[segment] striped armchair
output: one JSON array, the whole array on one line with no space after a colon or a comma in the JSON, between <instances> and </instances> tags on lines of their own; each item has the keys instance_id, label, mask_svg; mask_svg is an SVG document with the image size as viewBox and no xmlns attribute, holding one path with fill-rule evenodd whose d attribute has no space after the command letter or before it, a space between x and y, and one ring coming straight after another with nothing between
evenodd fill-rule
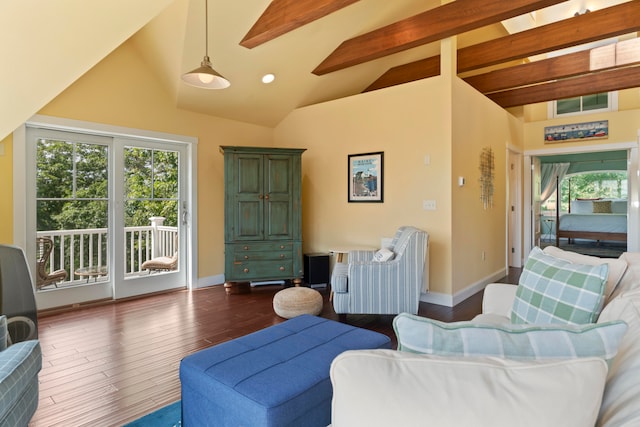
<instances>
[{"instance_id":1,"label":"striped armchair","mask_svg":"<svg viewBox=\"0 0 640 427\"><path fill-rule=\"evenodd\" d=\"M420 293L428 291L428 233L411 226L403 226L398 229L389 248L395 255L390 261L378 262L374 260L375 251L349 251L347 263L336 263L332 275L333 306L337 314L398 314L402 312L417 314Z\"/></svg>"}]
</instances>

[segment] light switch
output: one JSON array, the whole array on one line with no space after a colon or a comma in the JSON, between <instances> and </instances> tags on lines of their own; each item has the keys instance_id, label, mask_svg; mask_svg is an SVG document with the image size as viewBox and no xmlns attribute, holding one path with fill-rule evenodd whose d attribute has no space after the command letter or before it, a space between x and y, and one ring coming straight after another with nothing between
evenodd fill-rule
<instances>
[{"instance_id":1,"label":"light switch","mask_svg":"<svg viewBox=\"0 0 640 427\"><path fill-rule=\"evenodd\" d=\"M423 209L426 210L436 210L436 201L434 200L423 200Z\"/></svg>"}]
</instances>

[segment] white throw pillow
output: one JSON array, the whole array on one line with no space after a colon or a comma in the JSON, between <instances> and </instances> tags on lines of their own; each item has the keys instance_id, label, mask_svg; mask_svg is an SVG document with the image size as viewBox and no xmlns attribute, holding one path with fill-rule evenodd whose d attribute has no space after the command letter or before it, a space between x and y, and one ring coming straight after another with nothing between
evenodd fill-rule
<instances>
[{"instance_id":1,"label":"white throw pillow","mask_svg":"<svg viewBox=\"0 0 640 427\"><path fill-rule=\"evenodd\" d=\"M388 261L393 259L395 255L390 249L386 248L381 248L381 249L377 251L374 255L373 260L377 262L383 262Z\"/></svg>"},{"instance_id":2,"label":"white throw pillow","mask_svg":"<svg viewBox=\"0 0 640 427\"><path fill-rule=\"evenodd\" d=\"M603 258L585 255L574 252L563 250L554 246L548 246L543 249L544 253L570 262L575 264L596 265L607 264L609 268L609 272L606 283L604 296L607 301L620 282L627 269L628 265L626 261L620 258Z\"/></svg>"},{"instance_id":3,"label":"white throw pillow","mask_svg":"<svg viewBox=\"0 0 640 427\"><path fill-rule=\"evenodd\" d=\"M389 350L358 350L344 352L335 358L331 366L330 375L333 386L332 415L332 427L374 426L418 426L423 425L443 427L478 426L505 427L533 427L548 426L581 427L594 425L600 405L608 367L602 359L592 358L552 361L536 361L526 362L494 358L461 358L413 354Z\"/></svg>"}]
</instances>

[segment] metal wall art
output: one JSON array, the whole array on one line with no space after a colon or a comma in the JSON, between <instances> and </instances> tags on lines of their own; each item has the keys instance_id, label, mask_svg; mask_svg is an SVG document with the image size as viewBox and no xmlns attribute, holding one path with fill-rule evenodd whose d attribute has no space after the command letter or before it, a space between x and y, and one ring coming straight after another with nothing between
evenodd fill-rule
<instances>
[{"instance_id":1,"label":"metal wall art","mask_svg":"<svg viewBox=\"0 0 640 427\"><path fill-rule=\"evenodd\" d=\"M495 163L494 154L490 146L482 149L480 156L480 179L479 179L481 190L481 200L485 209L493 206L494 180Z\"/></svg>"}]
</instances>

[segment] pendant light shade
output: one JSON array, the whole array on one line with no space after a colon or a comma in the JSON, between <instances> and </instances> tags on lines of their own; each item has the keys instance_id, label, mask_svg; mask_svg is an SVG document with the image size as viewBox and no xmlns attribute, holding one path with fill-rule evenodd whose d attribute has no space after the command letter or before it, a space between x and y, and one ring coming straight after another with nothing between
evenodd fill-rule
<instances>
[{"instance_id":1,"label":"pendant light shade","mask_svg":"<svg viewBox=\"0 0 640 427\"><path fill-rule=\"evenodd\" d=\"M230 86L230 82L216 71L212 67L208 56L205 56L201 64L201 66L189 72L182 75L182 80L186 83L192 86L209 89L223 89Z\"/></svg>"},{"instance_id":2,"label":"pendant light shade","mask_svg":"<svg viewBox=\"0 0 640 427\"><path fill-rule=\"evenodd\" d=\"M189 72L182 75L182 80L189 85L200 88L211 89L223 89L230 86L230 82L219 73L213 69L208 54L208 1L205 0L205 55L199 67Z\"/></svg>"}]
</instances>

